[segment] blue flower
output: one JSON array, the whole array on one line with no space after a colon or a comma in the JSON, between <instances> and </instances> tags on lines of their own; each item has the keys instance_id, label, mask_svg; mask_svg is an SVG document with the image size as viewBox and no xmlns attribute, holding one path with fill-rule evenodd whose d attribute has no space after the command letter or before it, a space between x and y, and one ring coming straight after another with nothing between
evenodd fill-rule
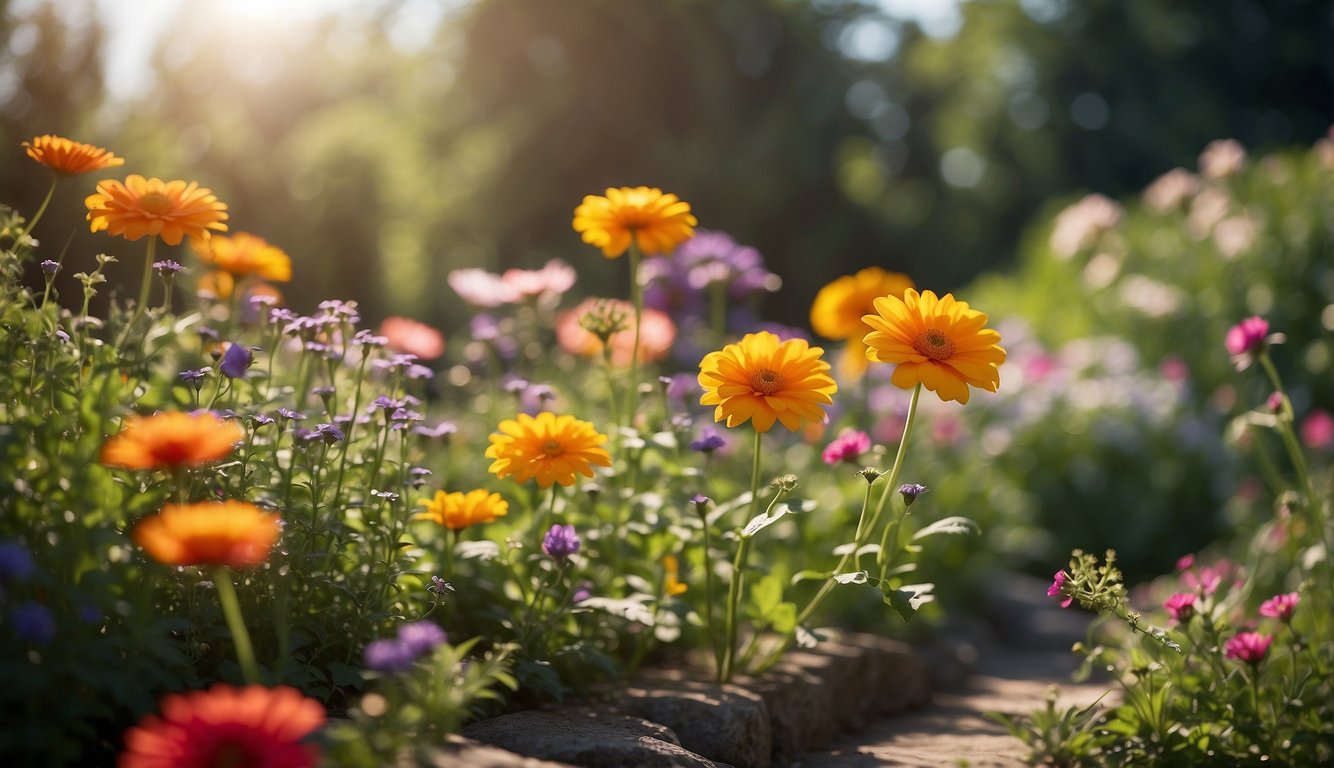
<instances>
[{"instance_id":1,"label":"blue flower","mask_svg":"<svg viewBox=\"0 0 1334 768\"><path fill-rule=\"evenodd\" d=\"M35 563L30 553L16 541L2 541L0 545L0 584L25 581L35 572Z\"/></svg>"},{"instance_id":2,"label":"blue flower","mask_svg":"<svg viewBox=\"0 0 1334 768\"><path fill-rule=\"evenodd\" d=\"M27 602L16 606L10 612L9 617L13 632L20 640L37 645L48 645L56 634L56 625L54 617L48 608L40 603Z\"/></svg>"}]
</instances>

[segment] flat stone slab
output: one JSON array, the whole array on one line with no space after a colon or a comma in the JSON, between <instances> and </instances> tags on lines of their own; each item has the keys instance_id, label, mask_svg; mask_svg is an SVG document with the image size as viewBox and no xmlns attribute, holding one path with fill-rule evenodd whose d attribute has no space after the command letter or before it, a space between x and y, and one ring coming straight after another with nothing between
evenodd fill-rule
<instances>
[{"instance_id":1,"label":"flat stone slab","mask_svg":"<svg viewBox=\"0 0 1334 768\"><path fill-rule=\"evenodd\" d=\"M428 765L432 768L460 768L464 765L468 768L577 768L566 763L559 763L527 757L454 734L449 737L445 747L438 751Z\"/></svg>"},{"instance_id":2,"label":"flat stone slab","mask_svg":"<svg viewBox=\"0 0 1334 768\"><path fill-rule=\"evenodd\" d=\"M653 680L650 687L633 686L624 691L617 704L618 710L667 726L675 732L684 748L738 768L767 768L771 765L772 735L770 713L762 696L741 686L691 681L676 675Z\"/></svg>"},{"instance_id":3,"label":"flat stone slab","mask_svg":"<svg viewBox=\"0 0 1334 768\"><path fill-rule=\"evenodd\" d=\"M567 707L556 710L533 710L518 712L473 723L464 728L464 736L522 755L591 768L621 768L627 766L641 766L645 768L719 768L720 764L700 756L682 747L676 735L670 728L641 718L604 712L584 707Z\"/></svg>"}]
</instances>

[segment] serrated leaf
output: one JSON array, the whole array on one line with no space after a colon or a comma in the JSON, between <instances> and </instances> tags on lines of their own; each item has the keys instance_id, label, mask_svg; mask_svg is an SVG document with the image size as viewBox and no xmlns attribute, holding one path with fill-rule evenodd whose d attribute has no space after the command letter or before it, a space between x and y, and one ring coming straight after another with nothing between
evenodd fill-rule
<instances>
[{"instance_id":1,"label":"serrated leaf","mask_svg":"<svg viewBox=\"0 0 1334 768\"><path fill-rule=\"evenodd\" d=\"M916 532L913 537L914 541L938 534L960 535L965 534L980 534L981 530L977 523L968 518L960 516L951 516L934 522Z\"/></svg>"}]
</instances>

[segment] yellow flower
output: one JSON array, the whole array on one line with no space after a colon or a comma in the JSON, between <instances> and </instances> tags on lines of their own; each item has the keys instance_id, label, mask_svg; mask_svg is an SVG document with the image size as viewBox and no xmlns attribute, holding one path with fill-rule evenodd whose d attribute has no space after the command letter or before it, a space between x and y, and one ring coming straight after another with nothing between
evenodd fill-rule
<instances>
[{"instance_id":1,"label":"yellow flower","mask_svg":"<svg viewBox=\"0 0 1334 768\"><path fill-rule=\"evenodd\" d=\"M664 568L664 594L670 598L684 593L689 589L687 585L679 581L679 566L677 558L673 555L669 554L663 557L661 562Z\"/></svg>"},{"instance_id":2,"label":"yellow flower","mask_svg":"<svg viewBox=\"0 0 1334 768\"><path fill-rule=\"evenodd\" d=\"M945 401L969 402L969 385L995 393L999 385L999 366L1006 360L1006 351L999 346L1000 333L985 327L987 316L949 294L939 298L932 292L909 289L903 297L887 296L877 299L874 304L875 313L862 318L873 330L864 337L868 359L897 365L890 380L898 387L910 389L919 383Z\"/></svg>"},{"instance_id":3,"label":"yellow flower","mask_svg":"<svg viewBox=\"0 0 1334 768\"><path fill-rule=\"evenodd\" d=\"M433 499L422 499L420 503L426 506L426 511L415 515L414 519L431 521L454 530L460 530L475 524L489 523L500 517L506 516L508 511L508 503L500 494L478 489L466 493L437 491Z\"/></svg>"},{"instance_id":4,"label":"yellow flower","mask_svg":"<svg viewBox=\"0 0 1334 768\"><path fill-rule=\"evenodd\" d=\"M232 236L217 236L202 240L196 239L191 241L191 248L201 260L238 278L253 274L263 279L279 282L290 282L292 274L290 257L282 249L272 245L262 238L245 232L239 232Z\"/></svg>"},{"instance_id":5,"label":"yellow flower","mask_svg":"<svg viewBox=\"0 0 1334 768\"><path fill-rule=\"evenodd\" d=\"M535 477L540 488L550 488L555 482L567 487L574 483L576 473L589 477L595 476L591 465L611 466L610 454L601 446L608 438L597 431L591 423L566 415L557 416L549 412L541 412L535 417L520 413L515 419L502 421L497 432L490 435L490 444L484 455L494 460L488 470L501 478L513 475L516 482L523 483Z\"/></svg>"},{"instance_id":6,"label":"yellow flower","mask_svg":"<svg viewBox=\"0 0 1334 768\"><path fill-rule=\"evenodd\" d=\"M105 179L97 184L97 193L86 197L87 217L92 232L102 231L134 241L146 236L158 236L169 245L177 245L186 237L207 239L213 231L226 231L227 207L208 189L199 187L197 183L178 180L168 181L131 174L123 182Z\"/></svg>"},{"instance_id":7,"label":"yellow flower","mask_svg":"<svg viewBox=\"0 0 1334 768\"><path fill-rule=\"evenodd\" d=\"M124 164L124 160L105 149L58 136L48 134L35 137L32 141L21 143L29 157L59 174L70 175L82 174L106 169Z\"/></svg>"},{"instance_id":8,"label":"yellow flower","mask_svg":"<svg viewBox=\"0 0 1334 768\"><path fill-rule=\"evenodd\" d=\"M618 258L630 247L632 236L644 255L668 253L693 236L697 220L690 212L690 205L673 194L664 194L659 188L641 187L607 188L605 196L587 195L574 212L573 228L582 235L583 241L599 248L607 258Z\"/></svg>"},{"instance_id":9,"label":"yellow flower","mask_svg":"<svg viewBox=\"0 0 1334 768\"><path fill-rule=\"evenodd\" d=\"M705 405L715 405L715 421L725 420L729 429L750 420L756 432L767 432L777 420L790 431L799 431L805 422L823 422L826 416L821 406L830 405L838 384L826 373L831 367L822 358L823 348L809 346L807 341L799 338L782 341L772 332L747 334L740 342L726 345L722 350L710 353L701 360L698 381L704 392L700 402Z\"/></svg>"},{"instance_id":10,"label":"yellow flower","mask_svg":"<svg viewBox=\"0 0 1334 768\"><path fill-rule=\"evenodd\" d=\"M867 267L853 275L840 277L822 288L817 294L810 311L810 322L815 332L825 338L847 341L847 348L840 365L840 372L850 378L861 377L867 365L866 348L863 339L868 330L862 319L864 315L873 312L875 299L887 295L900 296L915 284L904 274L887 271L879 267Z\"/></svg>"},{"instance_id":11,"label":"yellow flower","mask_svg":"<svg viewBox=\"0 0 1334 768\"><path fill-rule=\"evenodd\" d=\"M168 504L156 515L145 518L135 527L132 538L155 560L168 565L222 565L235 568L259 564L265 562L281 531L279 516L275 513L267 513L250 503L233 501L179 505Z\"/></svg>"}]
</instances>

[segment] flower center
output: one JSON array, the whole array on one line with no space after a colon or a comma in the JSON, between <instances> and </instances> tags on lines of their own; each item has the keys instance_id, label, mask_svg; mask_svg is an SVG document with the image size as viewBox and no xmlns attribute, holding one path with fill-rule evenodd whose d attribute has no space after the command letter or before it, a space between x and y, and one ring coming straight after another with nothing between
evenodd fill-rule
<instances>
[{"instance_id":1,"label":"flower center","mask_svg":"<svg viewBox=\"0 0 1334 768\"><path fill-rule=\"evenodd\" d=\"M172 201L165 195L158 192L148 192L139 199L139 208L146 213L155 216L160 216L164 215L170 211L172 207Z\"/></svg>"},{"instance_id":2,"label":"flower center","mask_svg":"<svg viewBox=\"0 0 1334 768\"><path fill-rule=\"evenodd\" d=\"M751 376L749 383L754 393L765 395L772 395L782 389L784 382L784 378L781 373L768 368L762 368Z\"/></svg>"},{"instance_id":3,"label":"flower center","mask_svg":"<svg viewBox=\"0 0 1334 768\"><path fill-rule=\"evenodd\" d=\"M937 329L927 329L917 336L913 343L914 350L932 360L939 361L948 359L953 356L956 350L956 345L945 333Z\"/></svg>"},{"instance_id":4,"label":"flower center","mask_svg":"<svg viewBox=\"0 0 1334 768\"><path fill-rule=\"evenodd\" d=\"M563 448L561 444L554 440L547 440L542 446L542 453L549 458L557 456L563 453Z\"/></svg>"},{"instance_id":5,"label":"flower center","mask_svg":"<svg viewBox=\"0 0 1334 768\"><path fill-rule=\"evenodd\" d=\"M254 756L249 754L249 750L240 744L233 742L226 742L217 747L207 763L212 768L241 768L252 763Z\"/></svg>"}]
</instances>

